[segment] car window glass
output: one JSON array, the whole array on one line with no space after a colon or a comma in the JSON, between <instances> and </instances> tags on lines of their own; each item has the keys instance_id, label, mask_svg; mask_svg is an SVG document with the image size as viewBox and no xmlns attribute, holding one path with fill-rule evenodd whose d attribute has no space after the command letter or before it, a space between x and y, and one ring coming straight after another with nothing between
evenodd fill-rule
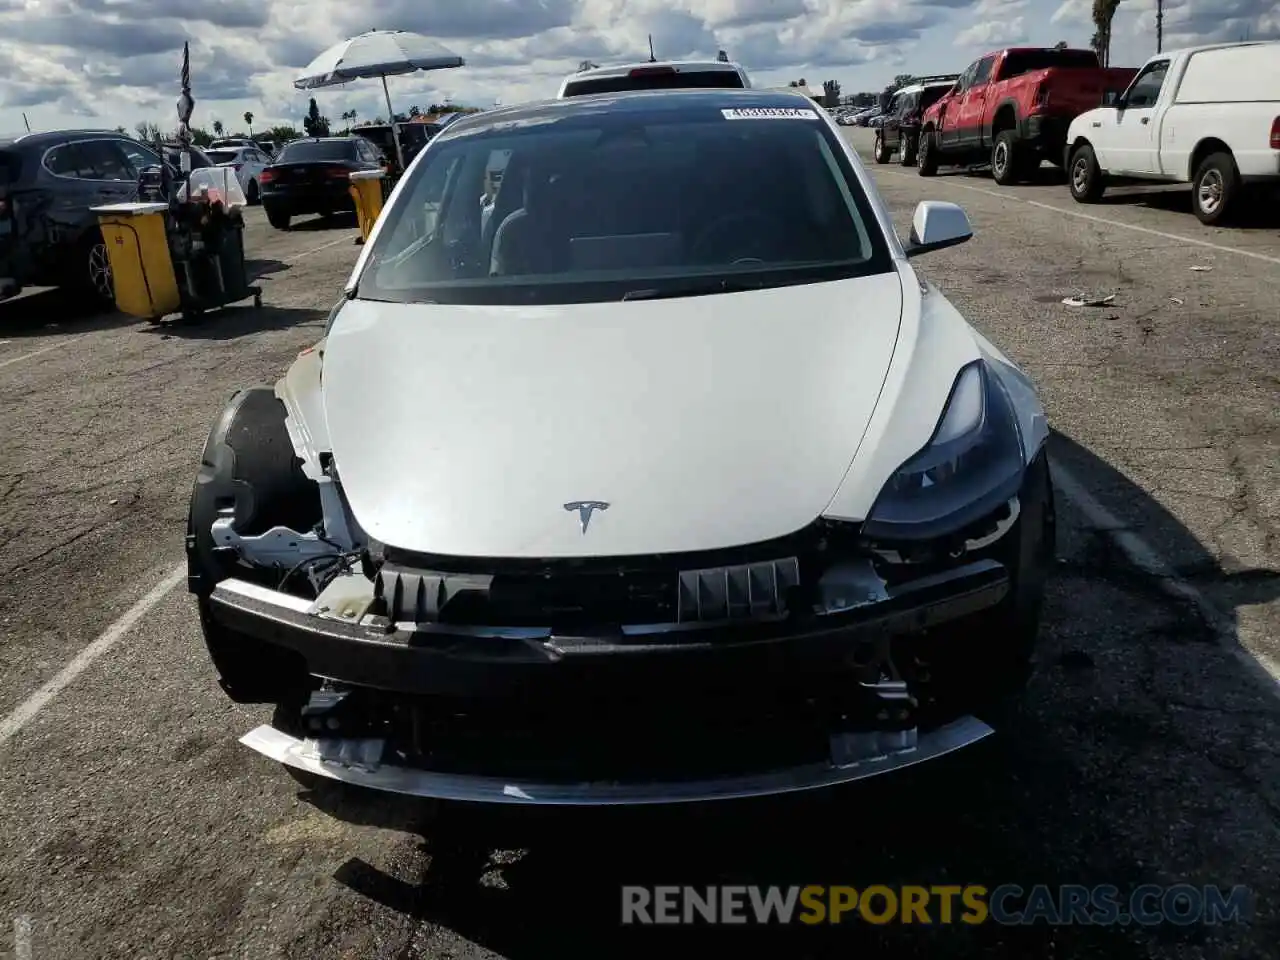
<instances>
[{"instance_id":1,"label":"car window glass","mask_svg":"<svg viewBox=\"0 0 1280 960\"><path fill-rule=\"evenodd\" d=\"M89 159L82 155L79 143L71 143L58 146L47 152L44 163L51 172L60 176L78 178L92 178L96 176Z\"/></svg>"},{"instance_id":2,"label":"car window glass","mask_svg":"<svg viewBox=\"0 0 1280 960\"><path fill-rule=\"evenodd\" d=\"M144 168L162 165L162 160L157 154L135 141L123 140L117 142L117 146L124 154L136 178Z\"/></svg>"},{"instance_id":3,"label":"car window glass","mask_svg":"<svg viewBox=\"0 0 1280 960\"><path fill-rule=\"evenodd\" d=\"M1135 80L1128 93L1126 102L1129 107L1149 107L1154 105L1159 95L1168 70L1168 61L1163 61L1148 66Z\"/></svg>"},{"instance_id":4,"label":"car window glass","mask_svg":"<svg viewBox=\"0 0 1280 960\"><path fill-rule=\"evenodd\" d=\"M359 281L362 292L376 299L448 298L450 302L501 303L519 286L521 302L550 303L617 299L631 290L668 282L808 269L810 280L857 274L886 250L868 200L843 157L843 146L825 124L749 119L727 124L719 109L691 117L664 112L645 121L617 114L583 115L572 125L504 128L462 138L427 153L391 207ZM491 205L486 202L497 166L502 166L501 184ZM435 222L423 233L424 209Z\"/></svg>"},{"instance_id":5,"label":"car window glass","mask_svg":"<svg viewBox=\"0 0 1280 960\"><path fill-rule=\"evenodd\" d=\"M281 162L308 162L350 160L355 154L355 148L351 140L306 140L292 143L283 150L280 158Z\"/></svg>"},{"instance_id":6,"label":"car window glass","mask_svg":"<svg viewBox=\"0 0 1280 960\"><path fill-rule=\"evenodd\" d=\"M978 64L972 82L973 85L986 84L990 77L994 63L994 57L983 58Z\"/></svg>"},{"instance_id":7,"label":"car window glass","mask_svg":"<svg viewBox=\"0 0 1280 960\"><path fill-rule=\"evenodd\" d=\"M97 179L119 181L136 179L137 175L127 164L123 153L117 150L115 144L108 140L83 141L80 145L81 153L91 165Z\"/></svg>"}]
</instances>

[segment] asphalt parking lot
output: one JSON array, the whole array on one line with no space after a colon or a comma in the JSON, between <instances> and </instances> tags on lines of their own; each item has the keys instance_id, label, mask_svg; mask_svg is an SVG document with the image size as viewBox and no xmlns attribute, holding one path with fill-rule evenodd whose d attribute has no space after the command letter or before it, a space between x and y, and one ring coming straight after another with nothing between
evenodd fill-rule
<instances>
[{"instance_id":1,"label":"asphalt parking lot","mask_svg":"<svg viewBox=\"0 0 1280 960\"><path fill-rule=\"evenodd\" d=\"M892 164L874 173L903 233L919 199L955 200L966 207L977 233L971 243L917 261L982 331L1037 380L1049 411L1061 507L1059 556L1038 674L1015 721L992 741L916 771L831 792L776 801L650 811L554 812L441 807L325 790L309 792L236 740L269 712L230 705L217 689L183 582L182 537L193 471L212 418L237 386L273 382L318 335L356 255L353 221L307 222L281 234L252 209L246 246L264 285L265 308L238 307L193 326L157 327L115 316L77 316L53 293L0 305L0 756L0 956L11 919L30 931L29 957L466 958L649 954L655 949L744 950L782 956L1217 958L1274 956L1280 922L1280 416L1280 215L1231 230L1204 228L1190 213L1186 191L1117 195L1099 207L1077 207L1059 181L999 189L985 175L954 172L928 180ZM621 884L1116 884L1246 885L1252 892L1253 922L1217 926L876 926L861 921L817 929L620 929ZM1065 307L1063 297L1116 295L1104 307ZM869 158L869 131L848 133Z\"/></svg>"}]
</instances>

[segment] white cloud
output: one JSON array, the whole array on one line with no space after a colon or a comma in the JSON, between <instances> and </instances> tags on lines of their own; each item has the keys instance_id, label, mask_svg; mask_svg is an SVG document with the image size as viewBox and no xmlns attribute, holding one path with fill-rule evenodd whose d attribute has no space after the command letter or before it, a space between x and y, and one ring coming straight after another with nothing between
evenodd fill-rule
<instances>
[{"instance_id":1,"label":"white cloud","mask_svg":"<svg viewBox=\"0 0 1280 960\"><path fill-rule=\"evenodd\" d=\"M991 50L1007 45L1019 44L1026 40L1026 32L1023 16L1018 16L1005 20L991 20L975 24L961 31L955 38L955 45L962 47L973 47Z\"/></svg>"},{"instance_id":2,"label":"white cloud","mask_svg":"<svg viewBox=\"0 0 1280 960\"><path fill-rule=\"evenodd\" d=\"M880 89L895 73L958 70L980 53L1024 40L1049 45L1066 36L1083 45L1092 31L1087 0L871 0L364 0L0 0L0 127L9 126L25 110L44 127L84 122L77 115L89 113L105 124L131 126L143 118L173 124L181 41L191 38L195 123L209 126L215 117L229 124L250 109L257 125L300 121L309 97L292 88L293 77L316 53L345 36L372 27L418 29L437 37L468 59L466 68L391 80L396 107L436 103L448 96L481 106L550 96L563 76L585 58L604 63L647 57L650 34L658 56L712 56L722 48L741 61L764 86L803 76L816 84L829 77L840 79L845 90ZM1166 44L1206 38L1277 35L1280 28L1277 0L1166 0ZM1116 38L1129 60L1142 60L1151 44L1153 0L1124 0L1116 19ZM385 114L380 85L373 81L316 93L317 102L330 118L355 107L361 116Z\"/></svg>"}]
</instances>

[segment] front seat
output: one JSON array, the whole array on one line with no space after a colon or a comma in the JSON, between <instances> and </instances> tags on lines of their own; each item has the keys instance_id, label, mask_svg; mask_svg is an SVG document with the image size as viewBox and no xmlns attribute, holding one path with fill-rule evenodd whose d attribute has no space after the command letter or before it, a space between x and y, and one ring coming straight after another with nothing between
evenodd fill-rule
<instances>
[{"instance_id":1,"label":"front seat","mask_svg":"<svg viewBox=\"0 0 1280 960\"><path fill-rule=\"evenodd\" d=\"M503 219L494 235L490 268L490 276L554 273L563 270L567 252L564 212L558 199L563 193L564 177L544 171L531 170L525 185L523 206Z\"/></svg>"}]
</instances>

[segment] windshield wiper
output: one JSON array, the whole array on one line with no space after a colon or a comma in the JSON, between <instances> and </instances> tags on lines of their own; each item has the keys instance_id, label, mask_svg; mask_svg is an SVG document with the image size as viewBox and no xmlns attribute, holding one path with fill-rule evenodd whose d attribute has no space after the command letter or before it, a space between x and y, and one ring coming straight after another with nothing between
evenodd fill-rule
<instances>
[{"instance_id":1,"label":"windshield wiper","mask_svg":"<svg viewBox=\"0 0 1280 960\"><path fill-rule=\"evenodd\" d=\"M781 285L785 284L766 284L759 281L754 282L730 281L725 278L705 283L685 285L668 289L655 288L632 290L623 295L622 301L652 300L690 297L762 289L768 286Z\"/></svg>"},{"instance_id":2,"label":"windshield wiper","mask_svg":"<svg viewBox=\"0 0 1280 960\"><path fill-rule=\"evenodd\" d=\"M623 295L621 300L626 301L669 299L762 290L815 282L815 277L807 272L803 274L771 278L726 277L698 282L685 283L671 288L649 288L632 290Z\"/></svg>"}]
</instances>

